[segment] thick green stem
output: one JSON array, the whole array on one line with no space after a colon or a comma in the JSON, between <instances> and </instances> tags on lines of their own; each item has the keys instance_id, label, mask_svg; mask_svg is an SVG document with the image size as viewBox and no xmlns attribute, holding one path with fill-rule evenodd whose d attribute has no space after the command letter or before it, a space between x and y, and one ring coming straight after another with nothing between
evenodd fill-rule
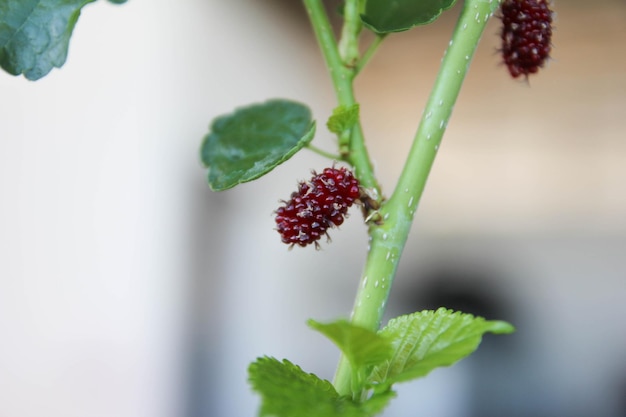
<instances>
[{"instance_id":1,"label":"thick green stem","mask_svg":"<svg viewBox=\"0 0 626 417\"><path fill-rule=\"evenodd\" d=\"M370 245L365 267L353 309L352 318L353 323L374 331L379 329L384 310L399 261L419 202L444 132L471 60L487 22L499 4L497 0L469 0L465 3L442 63L440 70L400 178L391 197L379 210L384 224L377 226L370 226ZM352 391L350 363L342 356L335 377L334 385L340 394L348 394Z\"/></svg>"},{"instance_id":2,"label":"thick green stem","mask_svg":"<svg viewBox=\"0 0 626 417\"><path fill-rule=\"evenodd\" d=\"M349 107L356 104L353 89L353 81L355 74L354 68L345 65L339 52L336 40L321 0L303 0L319 44L326 62L333 84L339 105ZM354 168L356 174L363 187L372 190L375 195L380 196L380 187L374 175L373 168L365 144L361 125L358 121L344 138L347 143L344 144L347 151L344 157ZM352 43L356 42L355 33L348 31L351 35ZM351 0L347 3L355 5L359 1ZM343 146L340 139L340 148Z\"/></svg>"},{"instance_id":3,"label":"thick green stem","mask_svg":"<svg viewBox=\"0 0 626 417\"><path fill-rule=\"evenodd\" d=\"M499 4L496 0L470 0L465 3L442 63L437 79L422 116L420 124L399 180L386 208L391 213L399 213L411 221L419 202L431 168L472 58L486 24Z\"/></svg>"}]
</instances>

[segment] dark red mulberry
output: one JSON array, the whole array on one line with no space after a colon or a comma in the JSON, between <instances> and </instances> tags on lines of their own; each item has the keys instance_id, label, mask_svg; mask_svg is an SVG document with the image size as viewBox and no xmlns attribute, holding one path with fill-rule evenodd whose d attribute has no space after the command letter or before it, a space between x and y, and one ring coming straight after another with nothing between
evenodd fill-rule
<instances>
[{"instance_id":1,"label":"dark red mulberry","mask_svg":"<svg viewBox=\"0 0 626 417\"><path fill-rule=\"evenodd\" d=\"M552 25L552 13L547 0L504 0L501 4L500 8L503 25L501 34L503 59L512 77L516 78L522 75L526 77L530 74L535 73L541 68L549 57L551 49Z\"/></svg>"},{"instance_id":2,"label":"dark red mulberry","mask_svg":"<svg viewBox=\"0 0 626 417\"><path fill-rule=\"evenodd\" d=\"M297 191L292 193L290 200L276 210L276 219L277 229L285 244L304 246L318 241L322 236L327 234L327 229L342 224L349 207L360 198L360 190L358 181L351 172L344 168L327 168L320 174L315 174L308 183L300 183Z\"/></svg>"}]
</instances>

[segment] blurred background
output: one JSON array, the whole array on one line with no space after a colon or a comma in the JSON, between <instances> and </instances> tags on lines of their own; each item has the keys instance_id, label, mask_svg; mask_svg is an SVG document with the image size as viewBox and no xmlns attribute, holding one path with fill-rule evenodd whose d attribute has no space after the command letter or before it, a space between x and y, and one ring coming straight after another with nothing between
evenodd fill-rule
<instances>
[{"instance_id":1,"label":"blurred background","mask_svg":"<svg viewBox=\"0 0 626 417\"><path fill-rule=\"evenodd\" d=\"M330 162L305 150L264 178L222 193L210 192L197 152L212 118L246 104L281 96L310 104L319 125L315 145L331 151L335 140L323 127L336 102L301 2L287 0L184 1L132 0L120 7L101 1L85 8L74 32L67 65L35 83L0 73L0 417L222 417L255 415L259 402L246 383L248 363L265 354L290 360L330 380L339 354L332 344L305 326L306 319L329 320L349 315L367 245L365 229L358 211L319 250L284 247L274 229L272 212L313 169L322 170ZM542 417L626 416L626 5L619 0L557 1L553 59L546 69L526 82L511 80L498 57L498 20L488 26L451 120L421 204L388 306L388 317L441 305L512 322L519 330L512 336L486 337L476 354L451 368L436 370L424 380L398 386L399 396L384 416L475 417L505 416ZM369 148L385 191L392 191L460 8L456 6L435 24L389 37L356 83Z\"/></svg>"}]
</instances>

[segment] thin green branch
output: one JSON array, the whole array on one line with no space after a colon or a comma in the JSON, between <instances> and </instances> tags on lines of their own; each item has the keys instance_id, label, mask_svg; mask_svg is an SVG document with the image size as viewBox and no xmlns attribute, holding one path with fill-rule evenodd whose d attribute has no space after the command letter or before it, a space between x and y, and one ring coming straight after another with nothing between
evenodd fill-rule
<instances>
[{"instance_id":1,"label":"thin green branch","mask_svg":"<svg viewBox=\"0 0 626 417\"><path fill-rule=\"evenodd\" d=\"M339 52L345 65L352 68L359 58L359 45L358 40L362 27L361 19L360 16L364 8L364 0L346 0L344 5L343 14L344 23L339 44Z\"/></svg>"},{"instance_id":2,"label":"thin green branch","mask_svg":"<svg viewBox=\"0 0 626 417\"><path fill-rule=\"evenodd\" d=\"M377 34L375 38L372 42L368 47L360 59L357 63L355 67L355 73L357 74L361 72L361 71L367 64L373 56L378 49L382 42L386 38L386 34Z\"/></svg>"},{"instance_id":3,"label":"thin green branch","mask_svg":"<svg viewBox=\"0 0 626 417\"><path fill-rule=\"evenodd\" d=\"M336 154L329 152L328 152L309 143L309 144L306 145L306 148L322 156L335 161L339 161L345 159L340 155Z\"/></svg>"},{"instance_id":4,"label":"thin green branch","mask_svg":"<svg viewBox=\"0 0 626 417\"><path fill-rule=\"evenodd\" d=\"M339 104L348 107L356 104L353 88L354 68L345 65L339 52L338 46L324 7L321 0L303 0L323 55L325 59ZM340 147L346 149L345 142L349 141L348 152L344 157L354 168L355 172L363 187L372 190L372 194L381 196L380 187L375 177L365 143L361 125L359 120L352 128L349 133L344 136L340 137ZM349 37L352 43L358 42L356 38ZM356 0L350 0L346 3L356 4Z\"/></svg>"}]
</instances>

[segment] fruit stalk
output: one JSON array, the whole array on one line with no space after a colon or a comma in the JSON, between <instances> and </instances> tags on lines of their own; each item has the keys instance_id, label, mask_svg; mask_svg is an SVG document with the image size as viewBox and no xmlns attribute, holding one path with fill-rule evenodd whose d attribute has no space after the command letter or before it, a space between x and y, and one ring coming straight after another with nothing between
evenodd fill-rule
<instances>
[{"instance_id":1,"label":"fruit stalk","mask_svg":"<svg viewBox=\"0 0 626 417\"><path fill-rule=\"evenodd\" d=\"M351 318L352 323L371 330L378 330L396 271L416 210L450 116L473 55L487 22L500 3L496 0L468 0L464 4L452 37L443 59L442 64L401 175L390 199L382 205L379 211L382 221L382 225L370 225L370 243L365 268L362 275ZM341 356L333 384L340 394L347 395L352 392L351 369L347 359Z\"/></svg>"}]
</instances>

